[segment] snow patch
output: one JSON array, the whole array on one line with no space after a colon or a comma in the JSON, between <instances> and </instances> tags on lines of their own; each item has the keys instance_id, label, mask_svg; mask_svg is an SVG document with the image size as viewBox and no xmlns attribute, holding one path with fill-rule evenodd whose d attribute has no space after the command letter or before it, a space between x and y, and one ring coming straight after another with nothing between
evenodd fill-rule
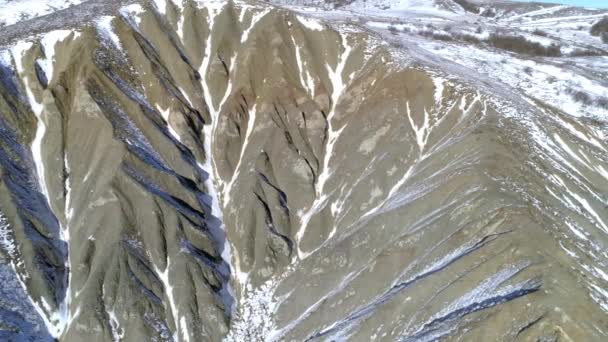
<instances>
[{"instance_id":1,"label":"snow patch","mask_svg":"<svg viewBox=\"0 0 608 342\"><path fill-rule=\"evenodd\" d=\"M232 324L230 331L223 341L228 342L255 341L266 341L275 327L272 318L277 306L277 302L273 298L276 284L273 280L269 280L254 290L249 282L245 287L236 317Z\"/></svg>"},{"instance_id":2,"label":"snow patch","mask_svg":"<svg viewBox=\"0 0 608 342\"><path fill-rule=\"evenodd\" d=\"M295 49L296 61L298 68L298 75L302 86L306 91L309 96L314 97L315 93L315 85L314 80L311 75L309 71L305 66L302 59L302 50L295 40L292 34L291 37Z\"/></svg>"},{"instance_id":3,"label":"snow patch","mask_svg":"<svg viewBox=\"0 0 608 342\"><path fill-rule=\"evenodd\" d=\"M211 123L207 124L203 127L205 160L204 164L197 163L200 169L209 175L204 184L211 199L212 205L212 215L219 219L221 223L221 229L225 231L225 227L223 221L223 215L220 205L218 193L217 189L223 185L213 162L213 147L215 132L219 119L219 115L224 104L231 92L232 84L230 77L223 97L217 109L213 103L210 89L206 80L212 56L213 32L216 16L220 14L226 3L224 2L209 1L204 3L208 11L208 17L209 33L205 45L205 53L199 71L201 78L201 83L203 90L204 100L208 106L211 119ZM229 267L231 273L236 272L238 281L242 280L242 275L237 265L233 264L233 259L230 242L226 233L226 237L221 254L222 259L226 262ZM233 56L231 60L229 71L230 75L233 69L237 56ZM234 296L234 292L229 281L226 286L227 292ZM233 306L230 311L234 310Z\"/></svg>"},{"instance_id":4,"label":"snow patch","mask_svg":"<svg viewBox=\"0 0 608 342\"><path fill-rule=\"evenodd\" d=\"M30 278L23 266L23 261L19 260L19 247L14 241L10 227L6 218L2 212L0 212L0 247L10 256L9 261L11 267L15 273L18 281L24 292L27 296L35 310L43 321L47 330L52 337L58 338L62 331L62 327L61 322L58 323L57 318L57 314L53 312L44 297L40 297L40 303L34 300L30 295L27 287L24 282L24 280Z\"/></svg>"},{"instance_id":5,"label":"snow patch","mask_svg":"<svg viewBox=\"0 0 608 342\"><path fill-rule=\"evenodd\" d=\"M123 49L119 38L114 31L112 23L115 17L111 16L102 16L95 22L97 29L101 36L109 40L120 50Z\"/></svg>"},{"instance_id":6,"label":"snow patch","mask_svg":"<svg viewBox=\"0 0 608 342\"><path fill-rule=\"evenodd\" d=\"M68 30L55 30L45 34L40 41L46 58L38 60L38 63L42 69L49 83L53 76L53 68L54 62L55 48L56 44L65 40L74 31Z\"/></svg>"},{"instance_id":7,"label":"snow patch","mask_svg":"<svg viewBox=\"0 0 608 342\"><path fill-rule=\"evenodd\" d=\"M41 192L49 204L49 196L46 184L44 165L41 151L42 141L46 128L46 126L42 117L43 109L42 103L38 103L29 85L29 78L23 75L25 71L23 60L25 52L29 50L34 45L30 42L20 41L12 48L12 53L19 75L22 77L26 92L27 97L31 108L37 119L37 127L35 136L31 146L32 154L37 173L39 183L39 187Z\"/></svg>"},{"instance_id":8,"label":"snow patch","mask_svg":"<svg viewBox=\"0 0 608 342\"><path fill-rule=\"evenodd\" d=\"M169 303L169 309L171 310L171 314L173 318L176 329L175 335L177 335L178 331L182 333L187 332L187 328L180 325L186 321L181 320L179 314L174 294L174 290L171 284L169 274L171 262L167 256L166 266L164 271L160 271L160 269L155 266L155 272L163 284L163 287L165 291L165 295ZM182 340L175 336L173 337L174 341L178 341ZM188 338L188 335L185 336Z\"/></svg>"},{"instance_id":9,"label":"snow patch","mask_svg":"<svg viewBox=\"0 0 608 342\"><path fill-rule=\"evenodd\" d=\"M352 50L352 46L348 42L346 34L341 34L343 51L338 60L336 66L332 69L330 65L326 65L330 82L332 86L331 101L331 106L326 118L328 129L328 135L321 171L315 185L315 199L307 211L301 213L300 218L300 227L296 234L298 245L297 249L299 258L302 259L309 255L300 249L299 243L302 239L312 216L321 209L328 199L328 195L324 192L325 184L333 173L330 169L330 163L336 141L345 127L337 129L334 127L333 120L338 101L351 79L352 75L343 76L345 67ZM332 230L328 235L328 239L332 238L335 233L335 225Z\"/></svg>"},{"instance_id":10,"label":"snow patch","mask_svg":"<svg viewBox=\"0 0 608 342\"><path fill-rule=\"evenodd\" d=\"M83 0L19 0L15 1L7 0L0 0L0 27L6 25L12 25L21 21L31 19L52 13L56 11L64 9L83 2Z\"/></svg>"},{"instance_id":11,"label":"snow patch","mask_svg":"<svg viewBox=\"0 0 608 342\"><path fill-rule=\"evenodd\" d=\"M298 21L305 27L310 30L313 31L323 31L325 28L322 23L318 20L306 17L301 16L297 16Z\"/></svg>"},{"instance_id":12,"label":"snow patch","mask_svg":"<svg viewBox=\"0 0 608 342\"><path fill-rule=\"evenodd\" d=\"M243 158L247 149L251 135L255 128L256 112L256 108L257 104L253 104L255 105L249 110L248 114L248 118L247 127L244 140L242 145L240 154L239 159L235 168L234 174L231 178L230 182L227 183L225 188L223 192L223 204L225 207L230 203L231 197L231 193L232 187L234 183L238 178Z\"/></svg>"},{"instance_id":13,"label":"snow patch","mask_svg":"<svg viewBox=\"0 0 608 342\"><path fill-rule=\"evenodd\" d=\"M109 321L111 329L113 340L113 341L118 342L122 341L124 337L124 331L120 326L120 324L114 311L112 310L108 310L107 312L110 320Z\"/></svg>"},{"instance_id":14,"label":"snow patch","mask_svg":"<svg viewBox=\"0 0 608 342\"><path fill-rule=\"evenodd\" d=\"M157 9L161 15L165 15L166 14L166 10L167 4L166 0L153 0L153 2Z\"/></svg>"},{"instance_id":15,"label":"snow patch","mask_svg":"<svg viewBox=\"0 0 608 342\"><path fill-rule=\"evenodd\" d=\"M259 22L265 15L269 13L271 9L270 8L266 8L261 11L253 15L250 22L249 26L244 32L241 39L241 43L245 43L248 39L251 31L257 22Z\"/></svg>"},{"instance_id":16,"label":"snow patch","mask_svg":"<svg viewBox=\"0 0 608 342\"><path fill-rule=\"evenodd\" d=\"M180 136L171 125L169 122L170 111L170 107L163 111L161 107L157 105L157 109L159 113L160 113L166 124L169 132L176 140L181 142L181 138Z\"/></svg>"},{"instance_id":17,"label":"snow patch","mask_svg":"<svg viewBox=\"0 0 608 342\"><path fill-rule=\"evenodd\" d=\"M125 6L120 9L120 12L124 17L128 18L133 19L135 23L139 26L141 22L141 16L145 11L141 5L137 4L132 4Z\"/></svg>"}]
</instances>

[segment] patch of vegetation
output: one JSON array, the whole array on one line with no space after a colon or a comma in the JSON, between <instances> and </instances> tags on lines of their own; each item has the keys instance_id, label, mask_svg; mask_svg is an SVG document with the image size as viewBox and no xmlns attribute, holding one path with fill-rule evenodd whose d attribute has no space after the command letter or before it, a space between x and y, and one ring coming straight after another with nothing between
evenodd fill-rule
<instances>
[{"instance_id":1,"label":"patch of vegetation","mask_svg":"<svg viewBox=\"0 0 608 342\"><path fill-rule=\"evenodd\" d=\"M480 14L481 16L490 18L494 18L496 15L495 9L493 8L485 8Z\"/></svg>"},{"instance_id":2,"label":"patch of vegetation","mask_svg":"<svg viewBox=\"0 0 608 342\"><path fill-rule=\"evenodd\" d=\"M596 99L596 105L601 108L604 109L608 110L608 98L603 97L599 97L601 98Z\"/></svg>"},{"instance_id":3,"label":"patch of vegetation","mask_svg":"<svg viewBox=\"0 0 608 342\"><path fill-rule=\"evenodd\" d=\"M570 88L565 91L576 101L586 106L590 106L594 105L600 108L608 110L608 98L599 96L594 98L588 94L580 90L575 90Z\"/></svg>"},{"instance_id":4,"label":"patch of vegetation","mask_svg":"<svg viewBox=\"0 0 608 342\"><path fill-rule=\"evenodd\" d=\"M481 40L475 36L468 34L457 34L456 37L456 39L464 41L470 43L475 44L479 44L483 41Z\"/></svg>"},{"instance_id":5,"label":"patch of vegetation","mask_svg":"<svg viewBox=\"0 0 608 342\"><path fill-rule=\"evenodd\" d=\"M454 2L461 6L465 11L477 14L479 13L479 7L476 5L467 1L468 0L454 0Z\"/></svg>"},{"instance_id":6,"label":"patch of vegetation","mask_svg":"<svg viewBox=\"0 0 608 342\"><path fill-rule=\"evenodd\" d=\"M530 41L521 36L515 36L496 34L492 34L487 41L491 45L497 48L523 54L538 56L556 57L561 56L561 46L557 44L552 44L549 46L545 46L539 43Z\"/></svg>"},{"instance_id":7,"label":"patch of vegetation","mask_svg":"<svg viewBox=\"0 0 608 342\"><path fill-rule=\"evenodd\" d=\"M419 35L437 40L444 41L452 41L455 39L451 35L434 31L424 30L425 31L420 31Z\"/></svg>"},{"instance_id":8,"label":"patch of vegetation","mask_svg":"<svg viewBox=\"0 0 608 342\"><path fill-rule=\"evenodd\" d=\"M600 50L580 49L576 49L568 54L569 56L574 57L588 57L605 56L607 52Z\"/></svg>"},{"instance_id":9,"label":"patch of vegetation","mask_svg":"<svg viewBox=\"0 0 608 342\"><path fill-rule=\"evenodd\" d=\"M428 29L424 30L418 32L419 35L432 39L442 41L460 41L467 42L473 44L480 44L484 41L471 34L456 32L451 33L439 32L432 29Z\"/></svg>"},{"instance_id":10,"label":"patch of vegetation","mask_svg":"<svg viewBox=\"0 0 608 342\"><path fill-rule=\"evenodd\" d=\"M544 31L539 29L535 29L532 33L535 35L546 37L548 36L548 33Z\"/></svg>"},{"instance_id":11,"label":"patch of vegetation","mask_svg":"<svg viewBox=\"0 0 608 342\"><path fill-rule=\"evenodd\" d=\"M608 44L608 33L602 33L601 38L603 43Z\"/></svg>"},{"instance_id":12,"label":"patch of vegetation","mask_svg":"<svg viewBox=\"0 0 608 342\"><path fill-rule=\"evenodd\" d=\"M599 20L598 22L591 26L590 33L591 35L596 36L600 36L601 36L601 34L603 39L603 34L607 34L608 32L608 16L606 16Z\"/></svg>"},{"instance_id":13,"label":"patch of vegetation","mask_svg":"<svg viewBox=\"0 0 608 342\"><path fill-rule=\"evenodd\" d=\"M396 35L399 33L399 32L396 26L392 25L390 25L389 27L388 25L388 29L391 34Z\"/></svg>"},{"instance_id":14,"label":"patch of vegetation","mask_svg":"<svg viewBox=\"0 0 608 342\"><path fill-rule=\"evenodd\" d=\"M593 103L591 96L584 92L583 91L570 88L566 89L566 93L570 95L575 101L587 106L592 105Z\"/></svg>"}]
</instances>

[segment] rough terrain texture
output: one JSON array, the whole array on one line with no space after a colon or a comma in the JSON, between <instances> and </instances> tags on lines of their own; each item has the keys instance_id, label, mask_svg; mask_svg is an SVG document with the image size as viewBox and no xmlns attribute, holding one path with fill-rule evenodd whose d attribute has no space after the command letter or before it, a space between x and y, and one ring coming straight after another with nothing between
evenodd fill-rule
<instances>
[{"instance_id":1,"label":"rough terrain texture","mask_svg":"<svg viewBox=\"0 0 608 342\"><path fill-rule=\"evenodd\" d=\"M382 34L343 19L325 23L281 7L251 2L196 1L172 2L156 1L126 6L64 28L25 38L14 36L0 51L0 278L6 286L0 290L0 340L81 341L316 341L320 340L383 341L604 341L608 334L608 142L608 126L600 108L588 109L593 115L574 116L505 82L490 81L445 60L433 60L416 45L390 45ZM457 4L445 1L441 10L462 10Z\"/></svg>"}]
</instances>

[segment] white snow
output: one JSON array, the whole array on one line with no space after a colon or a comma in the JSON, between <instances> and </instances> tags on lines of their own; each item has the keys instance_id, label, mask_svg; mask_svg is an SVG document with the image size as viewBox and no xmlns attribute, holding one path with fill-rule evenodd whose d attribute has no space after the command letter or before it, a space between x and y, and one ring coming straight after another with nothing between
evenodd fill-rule
<instances>
[{"instance_id":1,"label":"white snow","mask_svg":"<svg viewBox=\"0 0 608 342\"><path fill-rule=\"evenodd\" d=\"M4 25L11 25L21 21L30 19L49 14L56 11L81 3L84 0L16 0L0 0L0 28Z\"/></svg>"},{"instance_id":2,"label":"white snow","mask_svg":"<svg viewBox=\"0 0 608 342\"><path fill-rule=\"evenodd\" d=\"M311 18L298 15L297 18L298 20L303 26L312 31L323 31L325 28L322 23L318 20Z\"/></svg>"},{"instance_id":3,"label":"white snow","mask_svg":"<svg viewBox=\"0 0 608 342\"><path fill-rule=\"evenodd\" d=\"M19 74L23 80L27 96L31 107L37 119L37 127L35 136L31 146L32 154L35 164L41 192L49 203L49 196L46 183L44 165L41 151L42 145L42 141L46 128L46 126L42 115L43 111L43 107L42 103L38 103L29 85L29 81L28 77L23 75L25 70L23 63L24 54L34 45L30 42L20 41L12 48L12 54Z\"/></svg>"},{"instance_id":4,"label":"white snow","mask_svg":"<svg viewBox=\"0 0 608 342\"><path fill-rule=\"evenodd\" d=\"M207 85L206 78L212 56L211 56L213 29L214 25L215 17L221 9L216 9L208 6L208 24L210 33L207 38L205 45L205 50L203 58L199 71L201 75L202 79L202 85L205 99L211 112L215 113L213 104L212 100L213 98Z\"/></svg>"},{"instance_id":5,"label":"white snow","mask_svg":"<svg viewBox=\"0 0 608 342\"><path fill-rule=\"evenodd\" d=\"M501 285L514 276L529 265L527 262L521 262L517 264L505 266L492 276L480 283L475 287L449 304L444 306L442 310L428 318L427 322L433 321L457 312L475 304L480 304L490 299L495 296L499 296L514 291L523 286L525 286L523 282L514 284ZM414 331L404 331L405 335L413 335L421 331L427 327L427 324L422 324Z\"/></svg>"},{"instance_id":6,"label":"white snow","mask_svg":"<svg viewBox=\"0 0 608 342\"><path fill-rule=\"evenodd\" d=\"M432 77L435 88L435 90L434 97L436 105L440 105L443 97L444 88L444 84L446 81L443 77L434 76Z\"/></svg>"},{"instance_id":7,"label":"white snow","mask_svg":"<svg viewBox=\"0 0 608 342\"><path fill-rule=\"evenodd\" d=\"M40 66L44 72L49 84L53 77L53 70L55 50L55 45L60 42L64 41L70 34L74 33L74 31L68 30L56 30L47 33L42 37L40 41L44 51L46 58L38 60Z\"/></svg>"},{"instance_id":8,"label":"white snow","mask_svg":"<svg viewBox=\"0 0 608 342\"><path fill-rule=\"evenodd\" d=\"M606 148L600 143L600 141L593 136L589 136L589 133L586 133L575 127L575 126L568 122L561 120L559 120L560 124L564 127L568 129L572 134L592 145L606 152Z\"/></svg>"},{"instance_id":9,"label":"white snow","mask_svg":"<svg viewBox=\"0 0 608 342\"><path fill-rule=\"evenodd\" d=\"M111 16L103 16L98 18L96 22L96 26L101 36L109 40L120 50L123 49L119 38L114 31L112 23L115 17Z\"/></svg>"},{"instance_id":10,"label":"white snow","mask_svg":"<svg viewBox=\"0 0 608 342\"><path fill-rule=\"evenodd\" d=\"M388 30L391 27L393 27L399 31L409 30L414 32L419 31L420 31L420 29L414 25L406 23L396 23L384 22L374 21L370 21L365 23L365 26L382 29Z\"/></svg>"},{"instance_id":11,"label":"white snow","mask_svg":"<svg viewBox=\"0 0 608 342\"><path fill-rule=\"evenodd\" d=\"M558 134L554 133L553 136L555 140L563 150L567 152L572 158L580 163L590 169L594 168L586 162L581 159L578 154L573 151L570 147Z\"/></svg>"},{"instance_id":12,"label":"white snow","mask_svg":"<svg viewBox=\"0 0 608 342\"><path fill-rule=\"evenodd\" d=\"M164 110L159 106L161 105L157 105L156 108L161 115L161 116L167 124L169 121L170 109L168 108L165 110Z\"/></svg>"},{"instance_id":13,"label":"white snow","mask_svg":"<svg viewBox=\"0 0 608 342\"><path fill-rule=\"evenodd\" d=\"M407 181L411 176L414 168L413 165L407 168L407 169L397 182L393 185L389 191L388 195L380 203L369 210L362 215L360 220L363 220L376 214L379 210L383 208L385 204L389 202L394 196L397 192Z\"/></svg>"},{"instance_id":14,"label":"white snow","mask_svg":"<svg viewBox=\"0 0 608 342\"><path fill-rule=\"evenodd\" d=\"M174 340L179 341L183 340L177 336L179 331L183 336L186 331L185 338L189 338L187 331L187 327L181 326L181 324L186 322L180 319L179 312L177 306L173 287L171 283L169 274L171 262L169 258L167 257L166 265L164 270L162 271L155 265L155 272L163 284L164 289L166 298L167 298L176 329Z\"/></svg>"},{"instance_id":15,"label":"white snow","mask_svg":"<svg viewBox=\"0 0 608 342\"><path fill-rule=\"evenodd\" d=\"M341 35L342 43L344 50L342 54L339 58L338 63L333 70L329 65L326 65L329 78L332 85L331 106L327 116L329 135L323 162L322 172L319 176L317 187L317 195L321 195L325 184L331 173L329 169L329 164L337 138L344 128L336 129L333 126L333 119L338 102L352 76L348 75L344 78L343 72L353 47L349 45L346 35Z\"/></svg>"},{"instance_id":16,"label":"white snow","mask_svg":"<svg viewBox=\"0 0 608 342\"><path fill-rule=\"evenodd\" d=\"M10 51L8 50L0 50L0 63L5 66L11 68L12 64L12 56Z\"/></svg>"},{"instance_id":17,"label":"white snow","mask_svg":"<svg viewBox=\"0 0 608 342\"><path fill-rule=\"evenodd\" d=\"M240 7L241 11L240 12L238 21L243 24L246 14L251 12L251 9L256 8L245 2L237 2Z\"/></svg>"},{"instance_id":18,"label":"white snow","mask_svg":"<svg viewBox=\"0 0 608 342\"><path fill-rule=\"evenodd\" d=\"M348 75L344 78L343 72L353 47L349 44L346 33L341 35L343 51L338 60L336 65L333 69L330 65L326 65L328 76L332 86L331 101L331 106L327 115L328 133L324 156L320 174L315 185L315 199L307 211L300 213L300 227L296 234L296 241L301 242L311 218L315 214L321 209L328 199L328 195L324 192L326 183L333 173L330 169L330 163L336 141L345 127L335 129L333 120L339 99L351 79L352 75ZM297 251L300 259L306 258L307 254L301 249L298 242ZM335 225L327 238L330 239L335 233Z\"/></svg>"},{"instance_id":19,"label":"white snow","mask_svg":"<svg viewBox=\"0 0 608 342\"><path fill-rule=\"evenodd\" d=\"M418 126L414 121L411 115L410 104L409 106L409 100L406 105L406 111L409 122L414 132L421 156L424 152L424 150L428 139L429 133L429 115L425 108L424 113L424 117L422 125Z\"/></svg>"},{"instance_id":20,"label":"white snow","mask_svg":"<svg viewBox=\"0 0 608 342\"><path fill-rule=\"evenodd\" d=\"M189 342L190 340L190 336L188 331L188 327L185 315L180 318L180 322L181 332L183 337L183 341Z\"/></svg>"},{"instance_id":21,"label":"white snow","mask_svg":"<svg viewBox=\"0 0 608 342\"><path fill-rule=\"evenodd\" d=\"M0 245L5 252L13 259L17 258L19 256L17 255L18 247L14 242L11 234L10 227L6 218L3 213L0 212Z\"/></svg>"},{"instance_id":22,"label":"white snow","mask_svg":"<svg viewBox=\"0 0 608 342\"><path fill-rule=\"evenodd\" d=\"M519 56L515 56L504 52L484 49L476 46L464 45L453 45L434 42L422 42L419 46L423 47L431 53L445 58L453 62L466 66L481 74L520 90L528 96L554 106L575 117L583 116L600 118L608 116L608 111L593 105L587 106L579 102L567 92L574 91L581 91L589 95L592 99L604 97L608 97L608 88L582 74L569 70L567 65L558 65L548 61L541 63L539 59L535 61Z\"/></svg>"},{"instance_id":23,"label":"white snow","mask_svg":"<svg viewBox=\"0 0 608 342\"><path fill-rule=\"evenodd\" d=\"M608 227L604 221L603 221L601 216L597 213L587 199L577 193L572 192L571 194L578 203L582 205L582 206L595 220L604 232L608 234Z\"/></svg>"},{"instance_id":24,"label":"white snow","mask_svg":"<svg viewBox=\"0 0 608 342\"><path fill-rule=\"evenodd\" d=\"M285 335L296 327L302 322L319 309L329 299L334 297L345 289L362 273L368 268L364 267L355 272L351 272L344 277L337 286L333 288L313 303L308 306L305 310L283 327L279 328L273 328L265 337L264 341L270 342L283 341Z\"/></svg>"},{"instance_id":25,"label":"white snow","mask_svg":"<svg viewBox=\"0 0 608 342\"><path fill-rule=\"evenodd\" d=\"M255 341L270 340L268 337L275 327L272 318L277 306L276 300L274 302L273 296L276 286L276 282L271 279L254 289L251 284L247 284L243 291L242 297L236 317L233 321L230 331L223 341L228 342Z\"/></svg>"},{"instance_id":26,"label":"white snow","mask_svg":"<svg viewBox=\"0 0 608 342\"><path fill-rule=\"evenodd\" d=\"M188 102L190 106L193 106L193 103L188 94L182 87L179 87L179 89L181 93L185 98Z\"/></svg>"},{"instance_id":27,"label":"white snow","mask_svg":"<svg viewBox=\"0 0 608 342\"><path fill-rule=\"evenodd\" d=\"M574 258L579 258L575 253L565 247L561 241L559 241L559 244L562 249L570 256Z\"/></svg>"},{"instance_id":28,"label":"white snow","mask_svg":"<svg viewBox=\"0 0 608 342\"><path fill-rule=\"evenodd\" d=\"M226 185L223 191L223 204L225 208L230 204L232 188L240 173L241 165L247 149L251 135L255 129L256 113L256 108L257 104L253 104L255 105L248 111L248 118L247 127L243 144L242 144L238 162L235 168L234 174Z\"/></svg>"},{"instance_id":29,"label":"white snow","mask_svg":"<svg viewBox=\"0 0 608 342\"><path fill-rule=\"evenodd\" d=\"M184 4L185 0L169 0L181 11L182 11L184 7Z\"/></svg>"},{"instance_id":30,"label":"white snow","mask_svg":"<svg viewBox=\"0 0 608 342\"><path fill-rule=\"evenodd\" d=\"M27 294L29 294L28 288L24 282L29 276L24 268L23 262L19 258L19 247L12 238L11 230L6 218L2 212L0 212L0 244L4 250L11 256L8 260L17 277L16 277L23 290ZM30 296L28 295L30 302L44 323L47 330L52 337L58 338L61 334L62 328L61 322L58 321L57 313L52 311L44 297L39 297L40 303Z\"/></svg>"},{"instance_id":31,"label":"white snow","mask_svg":"<svg viewBox=\"0 0 608 342\"><path fill-rule=\"evenodd\" d=\"M40 297L40 301L43 308L44 308L42 316L46 319L44 320L49 322L50 326L47 326L51 335L55 337L59 337L65 329L66 325L67 327L68 320L65 314L62 310L57 311L53 311L51 307L48 303L44 297Z\"/></svg>"},{"instance_id":32,"label":"white snow","mask_svg":"<svg viewBox=\"0 0 608 342\"><path fill-rule=\"evenodd\" d=\"M206 81L212 56L213 35L209 34L206 41L205 48L205 53L199 71L201 78L201 83L203 90L204 100L208 106L211 119L211 123L203 126L205 159L204 164L198 164L201 169L209 175L204 184L207 190L207 194L212 198L212 215L219 219L221 223L221 229L225 231L225 227L223 221L223 214L220 205L220 199L218 195L218 188L224 189L224 185L218 175L214 161L213 152L215 133L223 106L231 92L232 88L232 82L230 78L223 97L217 108L214 105L208 83ZM226 262L230 269L231 274L236 274L236 280L241 281L240 285L244 287L247 278L240 270L238 263L233 263L232 247L227 235L221 254L222 259ZM208 18L209 32L213 32L214 25L216 16L220 14L227 3L219 1L203 2L208 11ZM232 56L229 71L233 70L236 60L236 56ZM229 282L226 290L231 294L235 294ZM234 307L229 309L233 311Z\"/></svg>"},{"instance_id":33,"label":"white snow","mask_svg":"<svg viewBox=\"0 0 608 342\"><path fill-rule=\"evenodd\" d=\"M71 252L70 233L69 229L71 220L73 215L73 209L71 206L71 198L72 192L69 174L70 174L70 168L66 154L64 157L64 168L68 175L65 181L65 187L66 191L64 209L65 223L60 223L60 236L61 240L65 241L67 246L67 252L66 269L72 270L70 256L71 258ZM66 290L66 294L63 302L59 306L59 310L55 314L58 318L59 323L58 326L58 336L67 329L77 315L78 309L75 314L71 314L71 296L72 272L69 272L68 277L68 282Z\"/></svg>"},{"instance_id":34,"label":"white snow","mask_svg":"<svg viewBox=\"0 0 608 342\"><path fill-rule=\"evenodd\" d=\"M567 8L569 6L551 6L553 7L542 8L542 9L526 12L519 14L511 16L504 21L515 21L519 19L519 18L530 17L539 16L544 15L551 14L559 10Z\"/></svg>"},{"instance_id":35,"label":"white snow","mask_svg":"<svg viewBox=\"0 0 608 342\"><path fill-rule=\"evenodd\" d=\"M132 4L124 6L120 10L120 12L124 17L133 19L137 26L139 26L141 22L141 16L145 11L141 5L139 4Z\"/></svg>"},{"instance_id":36,"label":"white snow","mask_svg":"<svg viewBox=\"0 0 608 342\"><path fill-rule=\"evenodd\" d=\"M365 14L365 13L379 15L401 16L407 13L422 13L439 16L444 16L453 15L453 13L448 12L446 8L441 8L433 0L379 0L375 1L361 0L356 0L342 8L353 11L358 13Z\"/></svg>"},{"instance_id":37,"label":"white snow","mask_svg":"<svg viewBox=\"0 0 608 342\"><path fill-rule=\"evenodd\" d=\"M120 326L120 324L114 311L112 310L107 310L108 315L110 320L110 324L113 340L115 342L119 342L123 340L124 336L124 331Z\"/></svg>"},{"instance_id":38,"label":"white snow","mask_svg":"<svg viewBox=\"0 0 608 342\"><path fill-rule=\"evenodd\" d=\"M161 15L165 15L166 14L166 10L167 4L166 0L153 0L153 2L156 7Z\"/></svg>"},{"instance_id":39,"label":"white snow","mask_svg":"<svg viewBox=\"0 0 608 342\"><path fill-rule=\"evenodd\" d=\"M42 192L50 204L49 194L46 183L45 169L41 151L42 147L42 140L44 137L46 129L46 125L43 113L43 107L42 103L38 103L35 99L29 87L27 77L24 77L24 83L26 83L26 91L31 105L37 120L37 130L31 148L39 180L39 184ZM49 32L42 37L41 42L47 59L38 61L49 82L52 81L55 49L56 44L66 39L72 32L68 30L59 30ZM21 48L29 49L32 44L26 43L16 48L14 57L16 61L19 59L19 65L18 69L23 70L23 66L21 61L22 55L25 50L21 50Z\"/></svg>"},{"instance_id":40,"label":"white snow","mask_svg":"<svg viewBox=\"0 0 608 342\"><path fill-rule=\"evenodd\" d=\"M298 68L298 75L302 86L306 91L309 96L314 97L315 93L315 85L314 80L311 75L309 69L304 64L302 58L302 51L300 47L296 42L292 34L291 37L295 49L296 61Z\"/></svg>"},{"instance_id":41,"label":"white snow","mask_svg":"<svg viewBox=\"0 0 608 342\"><path fill-rule=\"evenodd\" d=\"M185 14L182 10L182 13L180 13L180 17L177 24L177 32L176 32L181 41L183 42L184 36L183 29L184 31L185 18Z\"/></svg>"},{"instance_id":42,"label":"white snow","mask_svg":"<svg viewBox=\"0 0 608 342\"><path fill-rule=\"evenodd\" d=\"M157 109L158 111L161 115L164 120L171 135L177 140L181 142L181 138L179 134L175 130L169 122L170 111L170 107L165 110L164 110L158 105L157 104Z\"/></svg>"},{"instance_id":43,"label":"white snow","mask_svg":"<svg viewBox=\"0 0 608 342\"><path fill-rule=\"evenodd\" d=\"M250 23L248 27L243 33L241 40L241 43L245 43L248 39L250 33L253 28L265 15L269 13L271 9L268 7L252 15Z\"/></svg>"}]
</instances>

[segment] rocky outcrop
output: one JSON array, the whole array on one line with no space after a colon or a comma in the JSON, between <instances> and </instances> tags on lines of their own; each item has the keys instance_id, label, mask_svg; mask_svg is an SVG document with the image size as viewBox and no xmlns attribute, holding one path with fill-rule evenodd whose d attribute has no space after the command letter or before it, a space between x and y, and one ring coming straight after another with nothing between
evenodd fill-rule
<instances>
[{"instance_id":1,"label":"rocky outcrop","mask_svg":"<svg viewBox=\"0 0 608 342\"><path fill-rule=\"evenodd\" d=\"M3 271L9 264L31 301L32 318L18 319L18 308L0 316L8 338L79 340L157 340L254 341L354 340L523 339L603 340L605 320L605 272L607 148L603 123L573 119L558 110L493 92L493 88L448 75L410 57L351 24L328 24L263 4L243 2L154 2L127 6L76 29L52 31L16 43L0 50L0 208L7 220L1 224Z\"/></svg>"}]
</instances>

